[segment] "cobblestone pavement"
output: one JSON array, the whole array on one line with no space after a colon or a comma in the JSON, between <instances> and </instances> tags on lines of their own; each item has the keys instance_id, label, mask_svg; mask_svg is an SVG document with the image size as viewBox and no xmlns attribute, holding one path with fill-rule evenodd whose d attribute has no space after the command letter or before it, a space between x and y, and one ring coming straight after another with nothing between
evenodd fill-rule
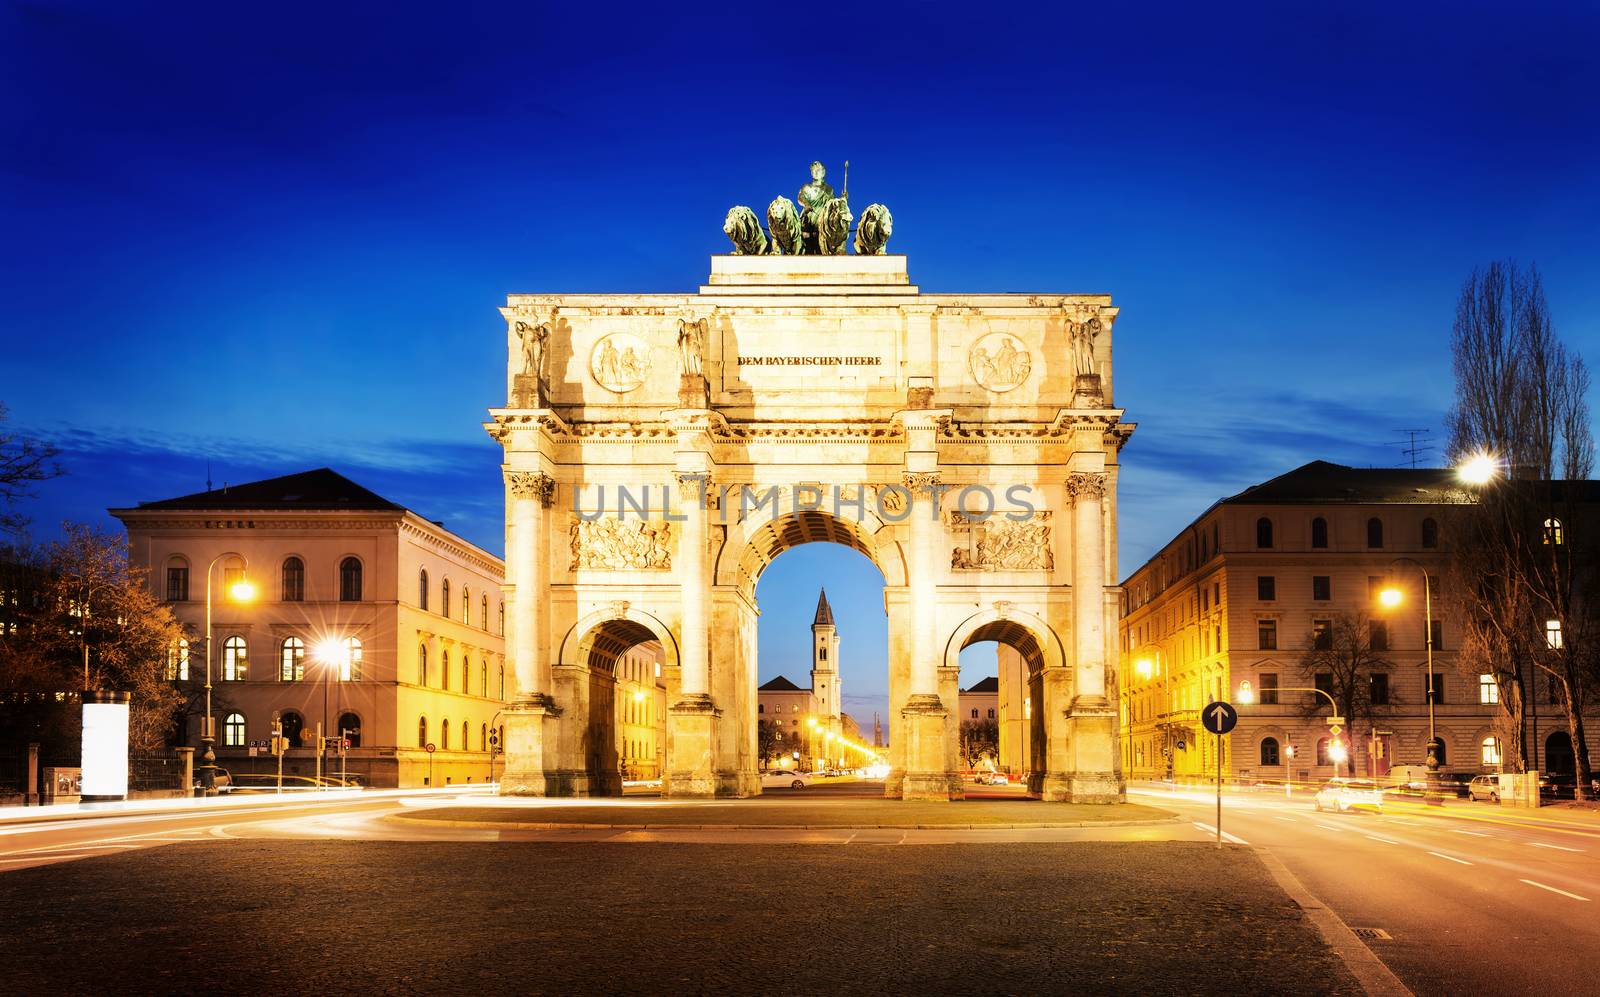
<instances>
[{"instance_id":1,"label":"cobblestone pavement","mask_svg":"<svg viewBox=\"0 0 1600 997\"><path fill-rule=\"evenodd\" d=\"M1249 849L1176 842L858 847L359 842L245 840L180 845L15 872L0 878L0 935L9 941L0 990L21 993L665 993L1357 993L1358 987Z\"/></svg>"}]
</instances>

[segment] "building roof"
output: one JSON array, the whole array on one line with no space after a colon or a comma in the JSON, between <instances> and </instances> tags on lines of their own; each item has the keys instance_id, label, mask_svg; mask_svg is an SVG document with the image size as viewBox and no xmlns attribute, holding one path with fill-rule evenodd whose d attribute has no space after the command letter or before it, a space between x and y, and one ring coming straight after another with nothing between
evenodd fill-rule
<instances>
[{"instance_id":1,"label":"building roof","mask_svg":"<svg viewBox=\"0 0 1600 997\"><path fill-rule=\"evenodd\" d=\"M405 507L387 500L329 468L314 470L162 500L140 503L138 509L161 510L258 510L262 509L405 511Z\"/></svg>"},{"instance_id":2,"label":"building roof","mask_svg":"<svg viewBox=\"0 0 1600 997\"><path fill-rule=\"evenodd\" d=\"M831 626L835 623L831 609L826 597L825 588L820 590L813 626L826 625Z\"/></svg>"},{"instance_id":3,"label":"building roof","mask_svg":"<svg viewBox=\"0 0 1600 997\"><path fill-rule=\"evenodd\" d=\"M1221 500L1221 504L1382 503L1428 504L1457 503L1467 498L1453 470L1436 468L1357 468L1316 460Z\"/></svg>"},{"instance_id":4,"label":"building roof","mask_svg":"<svg viewBox=\"0 0 1600 997\"><path fill-rule=\"evenodd\" d=\"M797 686L785 677L780 675L758 687L758 691L776 692L780 691L785 692L795 692L806 691Z\"/></svg>"},{"instance_id":5,"label":"building roof","mask_svg":"<svg viewBox=\"0 0 1600 997\"><path fill-rule=\"evenodd\" d=\"M964 691L968 693L998 693L999 689L999 683L998 676L989 676L975 683L970 687Z\"/></svg>"}]
</instances>

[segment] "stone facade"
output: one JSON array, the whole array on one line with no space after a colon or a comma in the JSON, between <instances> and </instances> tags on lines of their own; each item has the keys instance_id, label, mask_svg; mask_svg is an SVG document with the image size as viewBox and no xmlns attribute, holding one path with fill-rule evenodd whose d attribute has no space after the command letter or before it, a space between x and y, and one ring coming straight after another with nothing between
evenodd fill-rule
<instances>
[{"instance_id":1,"label":"stone facade","mask_svg":"<svg viewBox=\"0 0 1600 997\"><path fill-rule=\"evenodd\" d=\"M826 541L855 548L883 573L889 629L889 794L918 800L959 797L956 702L959 651L991 639L1015 647L1027 664L1034 730L1031 791L1048 800L1120 799L1116 716L1105 689L1118 602L1115 582L1117 453L1133 429L1114 406L1111 337L1117 311L1103 295L924 294L909 281L904 256L719 256L698 294L517 294L506 300L507 407L491 409L486 429L505 450L510 648L517 679L516 702L508 712L508 792L562 796L614 792L616 777L583 749L619 652L646 639L662 643L669 700L665 792L672 797L757 794L755 583L776 555L801 542ZM527 356L528 329L545 330L539 358ZM980 521L989 499L1016 518Z\"/></svg>"}]
</instances>

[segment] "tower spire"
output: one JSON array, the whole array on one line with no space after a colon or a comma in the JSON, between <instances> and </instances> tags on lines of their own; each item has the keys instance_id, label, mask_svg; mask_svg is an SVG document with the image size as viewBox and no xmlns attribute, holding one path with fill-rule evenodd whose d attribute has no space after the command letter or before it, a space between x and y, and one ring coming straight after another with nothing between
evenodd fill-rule
<instances>
[{"instance_id":1,"label":"tower spire","mask_svg":"<svg viewBox=\"0 0 1600 997\"><path fill-rule=\"evenodd\" d=\"M831 607L826 598L825 588L820 590L813 626L831 626L835 625Z\"/></svg>"}]
</instances>

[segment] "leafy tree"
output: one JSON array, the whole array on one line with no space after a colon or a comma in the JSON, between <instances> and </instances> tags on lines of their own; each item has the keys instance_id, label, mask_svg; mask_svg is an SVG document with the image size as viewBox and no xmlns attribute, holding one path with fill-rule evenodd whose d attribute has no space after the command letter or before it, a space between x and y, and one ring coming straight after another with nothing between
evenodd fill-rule
<instances>
[{"instance_id":1,"label":"leafy tree","mask_svg":"<svg viewBox=\"0 0 1600 997\"><path fill-rule=\"evenodd\" d=\"M1307 636L1299 666L1311 685L1316 683L1319 675L1324 677L1321 687L1330 694L1338 706L1339 714L1345 718L1351 771L1359 771L1358 756L1357 720L1370 727L1376 718L1386 713L1386 703L1374 703L1373 676L1392 673L1393 663L1371 647L1372 622L1364 612L1337 614L1331 618L1327 631L1313 631ZM1305 708L1308 716L1319 715L1323 698L1317 697ZM1387 703L1396 702L1394 695L1389 693Z\"/></svg>"},{"instance_id":2,"label":"leafy tree","mask_svg":"<svg viewBox=\"0 0 1600 997\"><path fill-rule=\"evenodd\" d=\"M968 769L975 767L984 756L993 757L998 756L999 730L997 721L992 719L983 720L964 720L959 726L959 747L965 765Z\"/></svg>"}]
</instances>

